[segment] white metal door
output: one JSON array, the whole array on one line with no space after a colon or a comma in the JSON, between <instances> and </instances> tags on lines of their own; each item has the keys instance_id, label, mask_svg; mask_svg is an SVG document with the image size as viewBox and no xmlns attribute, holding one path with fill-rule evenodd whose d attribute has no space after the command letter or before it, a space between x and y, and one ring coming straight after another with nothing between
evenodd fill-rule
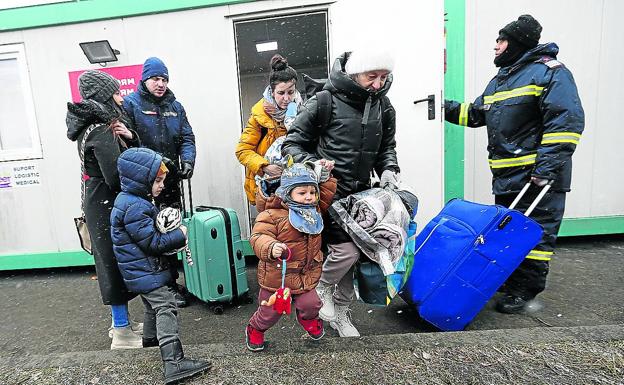
<instances>
[{"instance_id":1,"label":"white metal door","mask_svg":"<svg viewBox=\"0 0 624 385\"><path fill-rule=\"evenodd\" d=\"M419 2L413 5L409 2L394 0L380 1L366 0L339 0L330 6L330 53L332 61L343 52L353 50L364 45L372 45L388 50L395 58L395 67L393 73L394 81L388 95L396 111L397 135L397 151L402 180L416 192L421 202L417 219L420 228L439 211L443 203L443 158L444 154L441 106L443 85L444 45L444 9L442 0ZM429 94L435 96L434 119L428 120L428 102L414 104L415 100L427 98Z\"/></svg>"}]
</instances>

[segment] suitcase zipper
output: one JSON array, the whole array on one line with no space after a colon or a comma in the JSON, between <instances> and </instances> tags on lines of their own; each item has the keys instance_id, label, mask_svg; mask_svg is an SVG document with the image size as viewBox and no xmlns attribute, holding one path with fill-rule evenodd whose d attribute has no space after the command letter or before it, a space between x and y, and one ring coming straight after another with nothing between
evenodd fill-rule
<instances>
[{"instance_id":1,"label":"suitcase zipper","mask_svg":"<svg viewBox=\"0 0 624 385\"><path fill-rule=\"evenodd\" d=\"M455 217L450 216L442 219L432 230L426 239L420 247L415 251L415 255L426 243L429 238L437 228L445 222L451 220L465 228L472 234L475 236L475 240L473 241L472 246L473 247L479 244L485 244L485 240L483 234L477 234L472 227L468 226L465 222ZM454 268L450 268L440 278L439 282L443 282L448 276L453 269ZM423 304L428 298L439 286L435 286L427 295L425 295L421 301ZM469 248L468 246L461 250L461 252L457 255L463 255ZM492 224L490 222L485 228L483 232L485 234ZM500 211L497 207L497 215Z\"/></svg>"}]
</instances>

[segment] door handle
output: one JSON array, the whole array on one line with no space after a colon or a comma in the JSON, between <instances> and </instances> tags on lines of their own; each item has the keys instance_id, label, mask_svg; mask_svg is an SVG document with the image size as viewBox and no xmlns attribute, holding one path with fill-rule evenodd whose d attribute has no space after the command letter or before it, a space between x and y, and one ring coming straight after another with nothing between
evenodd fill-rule
<instances>
[{"instance_id":1,"label":"door handle","mask_svg":"<svg viewBox=\"0 0 624 385\"><path fill-rule=\"evenodd\" d=\"M428 105L428 120L434 120L435 118L435 95L431 94L427 98L416 100L412 103L416 104L427 101Z\"/></svg>"}]
</instances>

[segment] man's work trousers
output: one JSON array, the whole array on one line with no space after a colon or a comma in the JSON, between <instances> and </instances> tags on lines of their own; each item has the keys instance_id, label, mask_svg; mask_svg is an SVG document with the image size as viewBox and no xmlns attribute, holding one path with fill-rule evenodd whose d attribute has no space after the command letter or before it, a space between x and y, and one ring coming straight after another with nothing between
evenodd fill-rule
<instances>
[{"instance_id":1,"label":"man's work trousers","mask_svg":"<svg viewBox=\"0 0 624 385\"><path fill-rule=\"evenodd\" d=\"M530 252L522 263L512 274L505 283L503 290L506 294L521 297L529 301L545 289L547 276L549 269L549 264L555 248L557 236L564 215L566 192L549 191L529 216L542 226L544 231L541 240ZM524 213L542 189L542 188L532 184L527 192L515 208ZM495 195L495 203L507 207L513 202L517 194Z\"/></svg>"}]
</instances>

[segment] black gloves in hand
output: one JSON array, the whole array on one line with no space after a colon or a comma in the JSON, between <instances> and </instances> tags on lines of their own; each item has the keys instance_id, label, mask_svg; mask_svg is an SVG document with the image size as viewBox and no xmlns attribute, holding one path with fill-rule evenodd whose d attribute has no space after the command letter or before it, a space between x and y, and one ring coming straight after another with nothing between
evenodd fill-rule
<instances>
[{"instance_id":1,"label":"black gloves in hand","mask_svg":"<svg viewBox=\"0 0 624 385\"><path fill-rule=\"evenodd\" d=\"M192 177L193 173L193 167L190 163L186 162L182 162L181 165L181 169L179 173L180 177L183 179L188 179Z\"/></svg>"}]
</instances>

